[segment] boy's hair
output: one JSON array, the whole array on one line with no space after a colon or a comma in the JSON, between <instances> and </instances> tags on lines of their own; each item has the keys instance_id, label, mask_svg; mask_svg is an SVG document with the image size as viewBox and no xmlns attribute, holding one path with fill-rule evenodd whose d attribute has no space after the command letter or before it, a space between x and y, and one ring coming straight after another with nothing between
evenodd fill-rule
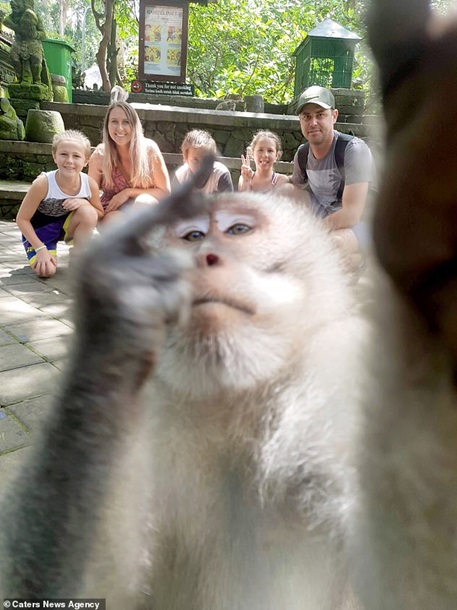
<instances>
[{"instance_id":1,"label":"boy's hair","mask_svg":"<svg viewBox=\"0 0 457 610\"><path fill-rule=\"evenodd\" d=\"M85 158L89 159L91 152L91 144L89 140L85 134L77 130L66 130L58 134L54 135L52 143L52 153L55 153L57 149L59 143L66 140L74 140L80 143L84 150Z\"/></svg>"},{"instance_id":2,"label":"boy's hair","mask_svg":"<svg viewBox=\"0 0 457 610\"><path fill-rule=\"evenodd\" d=\"M182 143L181 148L182 153L185 158L187 153L190 148L203 148L207 150L217 156L217 146L215 141L212 137L207 131L194 129L187 133Z\"/></svg>"},{"instance_id":3,"label":"boy's hair","mask_svg":"<svg viewBox=\"0 0 457 610\"><path fill-rule=\"evenodd\" d=\"M119 160L116 145L109 134L109 121L111 112L117 107L123 110L132 128L130 144L129 149L133 173L131 179L132 187L145 188L151 185L150 147L146 146L141 122L135 109L126 101L128 94L120 87L116 86L113 89L111 101L104 119L103 128L103 141L104 147L102 171L103 171L103 187L107 189L113 188L114 184L113 179L113 169L119 165Z\"/></svg>"},{"instance_id":4,"label":"boy's hair","mask_svg":"<svg viewBox=\"0 0 457 610\"><path fill-rule=\"evenodd\" d=\"M280 137L275 133L271 131L267 130L262 130L255 133L251 142L248 147L248 149L252 154L259 140L263 138L269 138L273 140L276 144L277 156L277 161L281 158L283 150L282 149L282 145Z\"/></svg>"}]
</instances>

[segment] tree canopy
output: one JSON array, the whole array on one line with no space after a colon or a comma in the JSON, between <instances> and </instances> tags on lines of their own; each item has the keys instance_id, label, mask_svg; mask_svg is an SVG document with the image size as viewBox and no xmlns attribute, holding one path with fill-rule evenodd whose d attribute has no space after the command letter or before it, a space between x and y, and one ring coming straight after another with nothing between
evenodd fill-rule
<instances>
[{"instance_id":1,"label":"tree canopy","mask_svg":"<svg viewBox=\"0 0 457 610\"><path fill-rule=\"evenodd\" d=\"M267 101L281 103L292 100L295 69L293 53L311 29L328 16L363 38L365 37L364 14L370 0L280 0L218 0L207 5L190 4L187 81L195 85L197 96L221 98L228 94L250 95L260 93ZM106 90L120 80L127 88L130 81L137 77L138 53L139 0L41 0L35 2L36 8L42 18L49 36L64 38L76 49L74 60L77 67L89 67L97 58ZM353 77L355 84L371 92L373 68L368 48L363 40L357 45ZM452 4L453 0L431 0L437 10L447 10ZM84 45L84 59L81 53Z\"/></svg>"},{"instance_id":2,"label":"tree canopy","mask_svg":"<svg viewBox=\"0 0 457 610\"><path fill-rule=\"evenodd\" d=\"M294 51L305 38L307 32L328 16L363 37L364 31L362 12L365 4L361 1L333 0L324 2L319 0L305 4L302 0L284 0L279 3L275 0L223 0L216 4L200 5L191 5L189 24L188 76L200 95L220 97L226 94L260 94L270 101L281 102L291 100L295 70ZM360 66L356 64L356 71L360 71Z\"/></svg>"}]
</instances>

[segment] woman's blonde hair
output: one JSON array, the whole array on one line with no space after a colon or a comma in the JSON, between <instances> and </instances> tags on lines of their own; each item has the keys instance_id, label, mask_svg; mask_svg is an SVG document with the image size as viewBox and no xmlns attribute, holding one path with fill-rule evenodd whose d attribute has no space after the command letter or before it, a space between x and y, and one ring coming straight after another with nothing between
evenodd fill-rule
<instances>
[{"instance_id":1,"label":"woman's blonde hair","mask_svg":"<svg viewBox=\"0 0 457 610\"><path fill-rule=\"evenodd\" d=\"M115 108L119 108L123 110L132 129L129 149L132 169L131 186L139 188L147 188L151 183L151 169L150 160L151 150L146 144L142 126L138 115L134 108L127 101L128 93L120 87L116 86L111 90L111 102L106 113L103 125L103 140L104 148L102 168L104 188L109 189L114 187L113 177L113 171L115 167L119 165L119 158L115 142L111 138L108 127L111 113Z\"/></svg>"}]
</instances>

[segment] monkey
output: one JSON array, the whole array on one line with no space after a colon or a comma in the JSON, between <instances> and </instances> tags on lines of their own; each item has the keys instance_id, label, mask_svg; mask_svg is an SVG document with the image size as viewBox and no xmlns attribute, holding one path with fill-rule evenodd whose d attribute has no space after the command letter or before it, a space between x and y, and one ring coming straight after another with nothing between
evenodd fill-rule
<instances>
[{"instance_id":1,"label":"monkey","mask_svg":"<svg viewBox=\"0 0 457 610\"><path fill-rule=\"evenodd\" d=\"M358 357L355 337L364 331L342 261L321 221L289 199L252 194L234 194L192 201L188 188L148 209L133 211L124 223L106 229L85 254L90 265L77 277L75 335L67 374L41 438L2 503L0 533L0 589L4 597L39 598L85 597L106 598L108 609L143 608L158 610L347 610L354 607L343 533L349 504L346 456L352 428L352 384L344 385Z\"/></svg>"},{"instance_id":2,"label":"monkey","mask_svg":"<svg viewBox=\"0 0 457 610\"><path fill-rule=\"evenodd\" d=\"M195 202L183 191L152 208L135 211L122 226L110 227L88 251L90 272L79 275L74 343L69 369L42 436L2 503L0 531L0 589L3 595L34 598L76 596L106 597L110 608L146 608L155 610L334 609L356 607L365 610L451 609L457 606L454 526L456 519L456 390L455 217L454 126L444 112L455 88L455 25L435 26L426 0L373 0L369 23L371 43L380 68L386 124L386 156L374 222L374 240L379 267L370 279L371 296L359 303L328 234L306 209L278 194L226 194Z\"/></svg>"},{"instance_id":3,"label":"monkey","mask_svg":"<svg viewBox=\"0 0 457 610\"><path fill-rule=\"evenodd\" d=\"M368 18L369 41L378 64L385 119L385 161L374 220L374 243L378 261L385 273L377 301L378 309L371 312L373 333L365 364L365 387L361 393L359 430L352 443L357 501L351 514L350 552L354 583L362 606L371 610L449 610L457 608L457 548L455 530L457 519L457 395L456 391L457 369L457 193L456 152L457 127L449 110L457 96L457 18L435 16L427 0L373 0Z\"/></svg>"}]
</instances>

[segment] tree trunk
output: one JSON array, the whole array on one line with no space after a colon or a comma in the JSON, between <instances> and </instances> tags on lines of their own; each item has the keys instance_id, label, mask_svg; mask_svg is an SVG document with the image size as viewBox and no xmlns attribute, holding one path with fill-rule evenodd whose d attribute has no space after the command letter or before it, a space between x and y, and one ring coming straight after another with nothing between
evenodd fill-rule
<instances>
[{"instance_id":1,"label":"tree trunk","mask_svg":"<svg viewBox=\"0 0 457 610\"><path fill-rule=\"evenodd\" d=\"M95 4L95 0L91 0L91 5L97 27L102 34L102 38L100 42L98 51L96 54L97 63L99 68L102 81L102 89L107 92L111 91L113 84L110 80L107 68L107 51L111 36L115 0L104 0L104 13L101 13L96 10Z\"/></svg>"},{"instance_id":2,"label":"tree trunk","mask_svg":"<svg viewBox=\"0 0 457 610\"><path fill-rule=\"evenodd\" d=\"M64 36L66 20L67 20L67 9L66 0L60 0L59 3L59 36L62 37Z\"/></svg>"},{"instance_id":3,"label":"tree trunk","mask_svg":"<svg viewBox=\"0 0 457 610\"><path fill-rule=\"evenodd\" d=\"M110 42L108 46L108 55L107 60L108 72L110 81L113 85L116 83L117 71L117 56L118 52L117 43L117 25L115 20L113 20L112 25Z\"/></svg>"}]
</instances>

